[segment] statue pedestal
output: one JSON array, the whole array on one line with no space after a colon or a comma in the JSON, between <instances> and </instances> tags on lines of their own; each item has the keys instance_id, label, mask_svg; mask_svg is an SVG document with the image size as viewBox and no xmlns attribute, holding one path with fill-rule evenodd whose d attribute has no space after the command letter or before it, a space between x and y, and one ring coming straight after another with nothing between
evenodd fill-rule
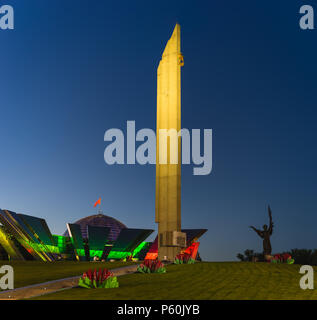
<instances>
[{"instance_id":1,"label":"statue pedestal","mask_svg":"<svg viewBox=\"0 0 317 320\"><path fill-rule=\"evenodd\" d=\"M273 256L271 255L264 255L264 257L265 261L269 261L273 259Z\"/></svg>"}]
</instances>

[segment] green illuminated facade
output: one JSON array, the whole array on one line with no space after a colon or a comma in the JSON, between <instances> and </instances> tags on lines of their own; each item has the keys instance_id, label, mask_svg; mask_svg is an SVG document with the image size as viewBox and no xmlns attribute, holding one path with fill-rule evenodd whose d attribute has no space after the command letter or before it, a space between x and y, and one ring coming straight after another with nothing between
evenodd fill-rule
<instances>
[{"instance_id":1,"label":"green illuminated facade","mask_svg":"<svg viewBox=\"0 0 317 320\"><path fill-rule=\"evenodd\" d=\"M0 259L19 260L32 260L53 261L63 259L75 260L82 261L91 260L97 257L100 259L108 260L112 259L119 260L126 258L132 255L134 259L139 259L144 251L149 248L150 243L143 241L154 231L145 229L133 229L125 228L120 231L116 240L110 240L109 236L111 232L110 228L98 226L87 226L87 238L82 238L82 232L78 224L67 224L68 232L70 236L52 235L44 219L0 209Z\"/></svg>"}]
</instances>

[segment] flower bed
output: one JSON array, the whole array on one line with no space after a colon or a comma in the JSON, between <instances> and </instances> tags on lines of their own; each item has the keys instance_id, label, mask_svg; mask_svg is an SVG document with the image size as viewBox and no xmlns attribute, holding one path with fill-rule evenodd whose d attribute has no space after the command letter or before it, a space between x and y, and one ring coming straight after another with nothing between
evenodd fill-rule
<instances>
[{"instance_id":1,"label":"flower bed","mask_svg":"<svg viewBox=\"0 0 317 320\"><path fill-rule=\"evenodd\" d=\"M138 272L143 273L165 273L166 271L166 269L161 261L157 260L144 260L144 263L139 265L137 269Z\"/></svg>"},{"instance_id":2,"label":"flower bed","mask_svg":"<svg viewBox=\"0 0 317 320\"><path fill-rule=\"evenodd\" d=\"M192 256L186 253L182 253L184 254L179 254L175 257L174 262L174 264L194 264L195 262L195 260L190 257Z\"/></svg>"},{"instance_id":3,"label":"flower bed","mask_svg":"<svg viewBox=\"0 0 317 320\"><path fill-rule=\"evenodd\" d=\"M105 269L99 269L98 273L95 268L95 271L89 270L83 274L83 276L79 279L79 283L77 284L81 287L88 288L115 288L119 287L119 284L117 280L117 277L114 277L113 273L111 273L108 269L104 268Z\"/></svg>"},{"instance_id":4,"label":"flower bed","mask_svg":"<svg viewBox=\"0 0 317 320\"><path fill-rule=\"evenodd\" d=\"M295 262L294 259L292 259L291 255L287 253L283 253L285 254L275 254L269 261L269 262L274 263L282 263L293 264Z\"/></svg>"}]
</instances>

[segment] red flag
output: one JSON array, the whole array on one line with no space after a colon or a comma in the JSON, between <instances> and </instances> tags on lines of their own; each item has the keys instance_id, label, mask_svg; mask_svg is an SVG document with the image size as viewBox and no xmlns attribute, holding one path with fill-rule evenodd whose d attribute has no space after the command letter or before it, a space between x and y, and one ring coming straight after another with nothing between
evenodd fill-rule
<instances>
[{"instance_id":1,"label":"red flag","mask_svg":"<svg viewBox=\"0 0 317 320\"><path fill-rule=\"evenodd\" d=\"M95 202L94 207L95 207L99 204L100 206L101 202L101 198L100 198Z\"/></svg>"}]
</instances>

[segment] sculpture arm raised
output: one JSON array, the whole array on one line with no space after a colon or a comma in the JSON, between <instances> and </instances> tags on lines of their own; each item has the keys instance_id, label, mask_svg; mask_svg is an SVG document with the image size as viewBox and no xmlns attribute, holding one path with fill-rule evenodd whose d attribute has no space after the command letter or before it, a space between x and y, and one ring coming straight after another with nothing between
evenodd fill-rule
<instances>
[{"instance_id":1,"label":"sculpture arm raised","mask_svg":"<svg viewBox=\"0 0 317 320\"><path fill-rule=\"evenodd\" d=\"M272 212L270 206L268 206L268 211L270 223L269 226L269 233L271 236L273 232L273 228L274 224L272 218Z\"/></svg>"},{"instance_id":2,"label":"sculpture arm raised","mask_svg":"<svg viewBox=\"0 0 317 320\"><path fill-rule=\"evenodd\" d=\"M250 228L254 230L261 238L264 238L264 235L262 231L255 228L256 227L250 226Z\"/></svg>"}]
</instances>

